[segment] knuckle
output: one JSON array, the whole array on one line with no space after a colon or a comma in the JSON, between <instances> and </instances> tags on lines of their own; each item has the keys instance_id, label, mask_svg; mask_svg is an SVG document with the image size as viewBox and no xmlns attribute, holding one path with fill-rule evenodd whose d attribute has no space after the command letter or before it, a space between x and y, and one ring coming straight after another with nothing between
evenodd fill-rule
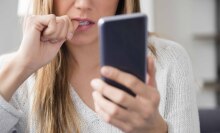
<instances>
[{"instance_id":1,"label":"knuckle","mask_svg":"<svg viewBox=\"0 0 220 133\"><path fill-rule=\"evenodd\" d=\"M65 23L65 19L60 19L59 24L59 26L66 26L64 25Z\"/></svg>"},{"instance_id":2,"label":"knuckle","mask_svg":"<svg viewBox=\"0 0 220 133\"><path fill-rule=\"evenodd\" d=\"M139 83L138 80L131 78L130 78L126 81L129 83L127 83L130 88L136 88L137 87Z\"/></svg>"},{"instance_id":3,"label":"knuckle","mask_svg":"<svg viewBox=\"0 0 220 133\"><path fill-rule=\"evenodd\" d=\"M63 16L60 18L60 22L59 23L63 25L64 24L67 22L67 17L65 16L67 15Z\"/></svg>"},{"instance_id":4,"label":"knuckle","mask_svg":"<svg viewBox=\"0 0 220 133\"><path fill-rule=\"evenodd\" d=\"M69 20L69 16L68 15L64 15L63 18L64 20L68 22Z\"/></svg>"},{"instance_id":5,"label":"knuckle","mask_svg":"<svg viewBox=\"0 0 220 133\"><path fill-rule=\"evenodd\" d=\"M31 28L32 27L31 29L37 30L41 31L43 28L43 26L39 23L33 20L32 20L31 24L32 24Z\"/></svg>"},{"instance_id":6,"label":"knuckle","mask_svg":"<svg viewBox=\"0 0 220 133\"><path fill-rule=\"evenodd\" d=\"M119 95L118 102L119 103L124 103L126 101L126 97L125 93L120 92L122 93L118 94Z\"/></svg>"},{"instance_id":7,"label":"knuckle","mask_svg":"<svg viewBox=\"0 0 220 133\"><path fill-rule=\"evenodd\" d=\"M111 111L110 116L117 116L118 115L120 111L119 107L115 106L112 108L112 113Z\"/></svg>"},{"instance_id":8,"label":"knuckle","mask_svg":"<svg viewBox=\"0 0 220 133\"><path fill-rule=\"evenodd\" d=\"M55 20L56 18L57 17L53 14L49 14L50 19Z\"/></svg>"},{"instance_id":9,"label":"knuckle","mask_svg":"<svg viewBox=\"0 0 220 133\"><path fill-rule=\"evenodd\" d=\"M70 25L69 24L69 17L66 15L62 17L62 24L66 26Z\"/></svg>"},{"instance_id":10,"label":"knuckle","mask_svg":"<svg viewBox=\"0 0 220 133\"><path fill-rule=\"evenodd\" d=\"M115 79L119 79L120 78L120 74L119 70L118 70L114 68L110 70L109 73L109 77L111 77Z\"/></svg>"}]
</instances>

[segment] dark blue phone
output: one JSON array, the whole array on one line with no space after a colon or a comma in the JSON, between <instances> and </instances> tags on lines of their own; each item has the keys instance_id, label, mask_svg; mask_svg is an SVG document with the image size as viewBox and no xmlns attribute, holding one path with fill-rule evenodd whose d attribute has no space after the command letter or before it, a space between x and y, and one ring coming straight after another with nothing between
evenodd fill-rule
<instances>
[{"instance_id":1,"label":"dark blue phone","mask_svg":"<svg viewBox=\"0 0 220 133\"><path fill-rule=\"evenodd\" d=\"M100 54L101 66L112 66L117 68L125 72L127 72L135 76L144 82L146 78L146 72L147 38L147 15L140 13L136 13L134 14L120 15L101 18L98 23L99 28L100 48ZM133 96L136 96L136 94L126 87L112 80L102 77L104 81L111 85L116 87L125 91Z\"/></svg>"}]
</instances>

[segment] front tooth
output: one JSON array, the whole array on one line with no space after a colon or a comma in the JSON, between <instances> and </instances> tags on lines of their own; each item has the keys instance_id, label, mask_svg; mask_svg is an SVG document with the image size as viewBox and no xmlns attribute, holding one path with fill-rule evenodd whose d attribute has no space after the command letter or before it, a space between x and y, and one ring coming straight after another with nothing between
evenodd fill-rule
<instances>
[{"instance_id":1,"label":"front tooth","mask_svg":"<svg viewBox=\"0 0 220 133\"><path fill-rule=\"evenodd\" d=\"M87 21L80 21L79 25L84 26L84 25L88 25L90 23Z\"/></svg>"}]
</instances>

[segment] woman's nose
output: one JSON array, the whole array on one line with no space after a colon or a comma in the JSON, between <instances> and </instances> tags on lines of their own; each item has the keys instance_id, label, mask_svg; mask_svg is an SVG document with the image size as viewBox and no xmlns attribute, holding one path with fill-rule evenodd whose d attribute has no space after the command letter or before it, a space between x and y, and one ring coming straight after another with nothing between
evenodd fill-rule
<instances>
[{"instance_id":1,"label":"woman's nose","mask_svg":"<svg viewBox=\"0 0 220 133\"><path fill-rule=\"evenodd\" d=\"M75 5L76 9L84 11L89 10L91 10L91 0L76 0L75 3Z\"/></svg>"}]
</instances>

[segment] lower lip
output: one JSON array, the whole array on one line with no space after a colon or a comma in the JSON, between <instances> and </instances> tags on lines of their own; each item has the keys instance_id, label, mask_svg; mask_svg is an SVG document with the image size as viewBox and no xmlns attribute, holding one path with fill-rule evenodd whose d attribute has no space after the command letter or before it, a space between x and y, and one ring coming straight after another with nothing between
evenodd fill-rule
<instances>
[{"instance_id":1,"label":"lower lip","mask_svg":"<svg viewBox=\"0 0 220 133\"><path fill-rule=\"evenodd\" d=\"M94 26L94 24L88 24L90 25L80 26L80 24L76 30L77 31L86 31L90 29L90 28Z\"/></svg>"}]
</instances>

